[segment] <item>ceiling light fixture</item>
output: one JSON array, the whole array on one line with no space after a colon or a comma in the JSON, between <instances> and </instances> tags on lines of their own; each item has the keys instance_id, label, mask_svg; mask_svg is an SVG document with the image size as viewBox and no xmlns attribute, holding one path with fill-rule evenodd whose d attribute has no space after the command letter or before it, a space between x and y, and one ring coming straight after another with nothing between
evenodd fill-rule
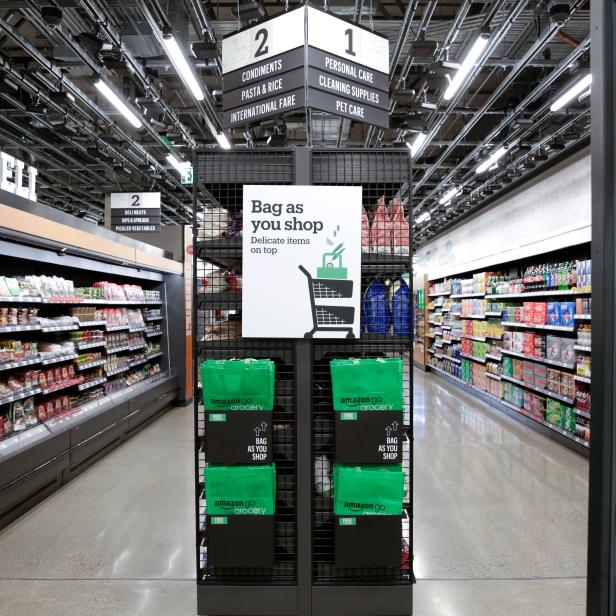
<instances>
[{"instance_id":1,"label":"ceiling light fixture","mask_svg":"<svg viewBox=\"0 0 616 616\"><path fill-rule=\"evenodd\" d=\"M170 31L166 30L163 33L163 43L167 53L178 74L198 101L202 101L205 97L202 89L198 82L192 67L188 63L183 53L173 35Z\"/></svg>"},{"instance_id":2,"label":"ceiling light fixture","mask_svg":"<svg viewBox=\"0 0 616 616\"><path fill-rule=\"evenodd\" d=\"M482 174L487 170L492 168L507 152L509 148L502 146L495 151L491 156L477 167L475 171L478 174Z\"/></svg>"},{"instance_id":3,"label":"ceiling light fixture","mask_svg":"<svg viewBox=\"0 0 616 616\"><path fill-rule=\"evenodd\" d=\"M550 107L550 111L554 112L559 110L576 97L583 92L588 89L592 82L592 74L588 74L580 80L574 85L567 89L567 91L554 101Z\"/></svg>"},{"instance_id":4,"label":"ceiling light fixture","mask_svg":"<svg viewBox=\"0 0 616 616\"><path fill-rule=\"evenodd\" d=\"M477 38L473 45L461 64L444 95L444 100L450 100L461 86L464 80L471 70L477 63L478 59L488 44L489 36L482 32Z\"/></svg>"},{"instance_id":5,"label":"ceiling light fixture","mask_svg":"<svg viewBox=\"0 0 616 616\"><path fill-rule=\"evenodd\" d=\"M439 204L442 205L449 203L452 199L454 197L462 193L462 187L459 187L455 186L447 192L439 201Z\"/></svg>"},{"instance_id":6,"label":"ceiling light fixture","mask_svg":"<svg viewBox=\"0 0 616 616\"><path fill-rule=\"evenodd\" d=\"M416 136L412 143L407 142L406 144L410 151L411 157L415 158L418 152L424 143L425 143L428 136L426 133L420 132Z\"/></svg>"},{"instance_id":7,"label":"ceiling light fixture","mask_svg":"<svg viewBox=\"0 0 616 616\"><path fill-rule=\"evenodd\" d=\"M419 216L415 219L415 224L420 224L431 219L431 215L430 212L426 211Z\"/></svg>"},{"instance_id":8,"label":"ceiling light fixture","mask_svg":"<svg viewBox=\"0 0 616 616\"><path fill-rule=\"evenodd\" d=\"M103 80L99 78L98 80L94 82L94 85L107 99L128 121L135 128L141 128L143 125L141 121L137 116Z\"/></svg>"},{"instance_id":9,"label":"ceiling light fixture","mask_svg":"<svg viewBox=\"0 0 616 616\"><path fill-rule=\"evenodd\" d=\"M183 173L187 169L191 167L190 162L178 160L172 153L167 153L166 159L178 172Z\"/></svg>"},{"instance_id":10,"label":"ceiling light fixture","mask_svg":"<svg viewBox=\"0 0 616 616\"><path fill-rule=\"evenodd\" d=\"M218 143L221 148L226 150L231 149L232 146L224 132L216 133L215 137Z\"/></svg>"}]
</instances>

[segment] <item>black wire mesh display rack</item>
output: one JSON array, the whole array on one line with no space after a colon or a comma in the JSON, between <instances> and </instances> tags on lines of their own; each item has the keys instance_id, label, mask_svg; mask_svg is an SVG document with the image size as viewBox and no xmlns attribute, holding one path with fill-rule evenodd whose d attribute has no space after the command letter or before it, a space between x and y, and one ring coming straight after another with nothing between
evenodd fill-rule
<instances>
[{"instance_id":1,"label":"black wire mesh display rack","mask_svg":"<svg viewBox=\"0 0 616 616\"><path fill-rule=\"evenodd\" d=\"M335 320L340 330L340 338L304 340L241 338L242 207L244 184L350 185L362 187L364 209L372 216L372 238L365 237L362 258L362 298L372 281L394 282L411 269L411 239L408 223L399 226L407 236L382 247L378 236L396 234L395 226L380 229L379 215L387 208L397 207L402 221L409 220L410 166L408 151L343 151L298 149L197 153L194 162L199 193L195 190L194 302L195 382L199 383L199 365L204 359L267 358L276 363L276 382L273 415L273 458L277 472L276 512L274 518L274 565L215 567L208 558L208 521L203 474L208 458L205 414L199 389L195 399L195 446L198 613L210 616L235 615L399 616L412 614L412 412L411 331L398 335L366 325L370 317L362 305L362 332L360 338L347 337L341 314ZM400 357L404 363L403 451L400 457L406 477L403 514L400 526L400 562L394 566L336 566L331 469L335 459L335 425L331 394L330 359L350 357ZM343 297L348 288L324 289L308 277L306 282L319 300ZM326 323L315 314L315 327L332 327L329 316Z\"/></svg>"}]
</instances>

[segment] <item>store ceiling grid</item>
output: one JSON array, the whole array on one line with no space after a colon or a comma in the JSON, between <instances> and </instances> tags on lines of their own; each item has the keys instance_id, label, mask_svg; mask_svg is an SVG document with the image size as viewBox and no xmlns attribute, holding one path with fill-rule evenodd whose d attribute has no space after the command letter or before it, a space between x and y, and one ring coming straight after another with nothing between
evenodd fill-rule
<instances>
[{"instance_id":1,"label":"store ceiling grid","mask_svg":"<svg viewBox=\"0 0 616 616\"><path fill-rule=\"evenodd\" d=\"M413 152L413 207L418 245L589 143L591 102L584 91L559 110L550 110L555 100L589 73L590 10L586 0L464 2L460 0L367 1L343 0L314 4L390 39L390 129L385 130L318 111L297 111L222 133L221 39L243 27L283 13L286 3L273 1L213 2L206 0L73 0L54 3L40 0L7 0L0 5L0 149L39 169L38 200L97 223L103 219L105 193L156 190L162 192L162 224L188 223L192 216L192 186L183 184L175 163L190 162L194 147L216 149L228 144L235 149L268 148L272 137L279 146L307 145L322 148L371 148L410 147L421 134L423 142ZM169 55L165 39L171 34L188 59L202 91L202 99L182 80ZM447 100L444 92L482 33L487 46L459 89ZM111 88L135 112L140 128L131 125L103 94L98 78ZM487 172L477 174L476 169L491 157L497 159ZM200 186L198 197L207 205L210 195ZM288 1L289 10L303 3Z\"/></svg>"}]
</instances>

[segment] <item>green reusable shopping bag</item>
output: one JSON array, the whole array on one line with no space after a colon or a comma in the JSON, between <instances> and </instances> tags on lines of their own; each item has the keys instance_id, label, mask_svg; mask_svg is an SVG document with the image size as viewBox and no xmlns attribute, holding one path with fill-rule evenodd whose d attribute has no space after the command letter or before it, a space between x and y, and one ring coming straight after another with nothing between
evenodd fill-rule
<instances>
[{"instance_id":1,"label":"green reusable shopping bag","mask_svg":"<svg viewBox=\"0 0 616 616\"><path fill-rule=\"evenodd\" d=\"M404 410L403 391L403 363L401 359L395 358L379 358L375 359L337 359L330 362L333 393L333 403L335 411L370 410L380 411L397 410Z\"/></svg>"},{"instance_id":2,"label":"green reusable shopping bag","mask_svg":"<svg viewBox=\"0 0 616 616\"><path fill-rule=\"evenodd\" d=\"M334 514L346 516L371 515L401 515L403 501L405 476L401 469L401 465L372 466L351 466L335 464L333 473L334 483Z\"/></svg>"},{"instance_id":3,"label":"green reusable shopping bag","mask_svg":"<svg viewBox=\"0 0 616 616\"><path fill-rule=\"evenodd\" d=\"M244 360L207 360L201 364L201 372L203 399L205 410L260 410L269 411L273 410L275 379L275 363L270 360L242 359Z\"/></svg>"},{"instance_id":4,"label":"green reusable shopping bag","mask_svg":"<svg viewBox=\"0 0 616 616\"><path fill-rule=\"evenodd\" d=\"M273 515L275 511L276 481L276 470L274 464L257 466L225 466L209 464L204 470L206 505L206 510L209 515L221 516L234 515Z\"/></svg>"}]
</instances>

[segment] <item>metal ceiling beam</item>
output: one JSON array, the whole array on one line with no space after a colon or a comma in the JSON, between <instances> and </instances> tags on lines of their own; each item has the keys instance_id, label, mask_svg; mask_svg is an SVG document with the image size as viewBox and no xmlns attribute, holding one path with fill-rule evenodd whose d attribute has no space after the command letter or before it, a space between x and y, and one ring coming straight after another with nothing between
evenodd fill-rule
<instances>
[{"instance_id":1,"label":"metal ceiling beam","mask_svg":"<svg viewBox=\"0 0 616 616\"><path fill-rule=\"evenodd\" d=\"M98 0L78 0L80 6L85 11L92 22L96 24L111 44L121 51L127 64L139 80L143 88L161 107L166 116L180 133L190 148L195 147L196 143L190 132L182 123L174 111L165 101L147 73L142 61L138 60L122 40L120 32L111 24Z\"/></svg>"},{"instance_id":2,"label":"metal ceiling beam","mask_svg":"<svg viewBox=\"0 0 616 616\"><path fill-rule=\"evenodd\" d=\"M529 61L553 38L558 28L557 24L550 24L527 51L510 73L501 81L485 103L478 109L475 116L464 125L455 139L460 141L477 125L484 113L492 107L526 66ZM442 153L434 164L432 170L430 170L415 184L415 189L420 188L423 184L452 151L455 146L451 145L446 151ZM446 120L446 116L436 123L428 133L428 138L426 142L434 138ZM478 73L481 68L481 64L479 63L474 75L471 79ZM509 19L507 28L512 21ZM453 102L460 97L454 97ZM526 3L522 0L522 4Z\"/></svg>"},{"instance_id":3,"label":"metal ceiling beam","mask_svg":"<svg viewBox=\"0 0 616 616\"><path fill-rule=\"evenodd\" d=\"M549 76L538 84L515 108L512 113L508 114L485 138L485 142L493 142L504 129L511 123L531 104L551 87L555 81L569 69L570 65L580 58L587 50L590 44L590 36L587 36L576 49L571 52ZM424 197L417 207L419 213L422 207L426 205L430 199L434 199L438 194L462 168L472 162L483 146L479 145L461 161L454 170L450 171L428 195ZM546 104L534 112L532 118L536 119L546 110ZM419 189L426 182L427 176L417 182L415 190ZM430 173L434 171L442 157L441 157L431 166ZM454 141L461 139L459 134Z\"/></svg>"},{"instance_id":4,"label":"metal ceiling beam","mask_svg":"<svg viewBox=\"0 0 616 616\"><path fill-rule=\"evenodd\" d=\"M149 160L181 191L185 194L192 199L190 191L180 184L179 180L173 176L158 160L143 149L141 145L123 131L116 123L111 120L104 111L69 78L65 74L63 70L45 57L6 21L0 18L0 29L5 31L12 39L42 67L51 74L64 89L72 94L77 100L91 111L119 136L122 141L132 148L136 150L142 161ZM49 83L50 89L57 90L57 85ZM182 207L190 210L190 206L182 204ZM185 221L189 221L189 217L185 217Z\"/></svg>"}]
</instances>

